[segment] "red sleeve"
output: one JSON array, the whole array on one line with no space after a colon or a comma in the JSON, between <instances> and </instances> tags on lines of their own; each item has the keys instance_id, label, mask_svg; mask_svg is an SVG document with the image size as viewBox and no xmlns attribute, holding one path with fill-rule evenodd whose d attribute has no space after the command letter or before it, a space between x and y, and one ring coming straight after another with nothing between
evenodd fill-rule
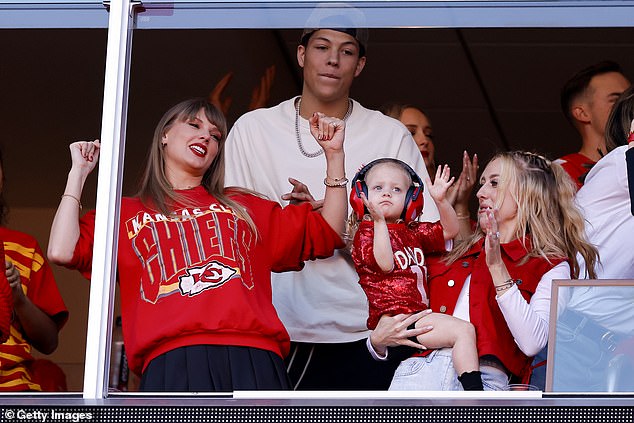
<instances>
[{"instance_id":1,"label":"red sleeve","mask_svg":"<svg viewBox=\"0 0 634 423\"><path fill-rule=\"evenodd\" d=\"M11 289L5 272L0 272L0 343L4 343L8 338L10 334L10 329L12 317L13 305L13 299ZM2 253L2 257L4 257L4 252L3 243L0 239L0 249Z\"/></svg>"},{"instance_id":2,"label":"red sleeve","mask_svg":"<svg viewBox=\"0 0 634 423\"><path fill-rule=\"evenodd\" d=\"M256 224L263 243L271 258L271 269L276 272L296 270L302 270L304 261L333 256L335 250L345 245L340 236L336 233L319 213L312 210L312 206L308 203L300 205L289 205L283 208L277 203L255 197L249 196L249 211Z\"/></svg>"},{"instance_id":3,"label":"red sleeve","mask_svg":"<svg viewBox=\"0 0 634 423\"><path fill-rule=\"evenodd\" d=\"M75 249L73 257L70 263L65 266L69 268L79 270L83 276L89 279L91 278L93 249L94 243L94 231L96 210L92 210L84 215L80 220L80 236Z\"/></svg>"},{"instance_id":4,"label":"red sleeve","mask_svg":"<svg viewBox=\"0 0 634 423\"><path fill-rule=\"evenodd\" d=\"M564 156L557 160L557 161L576 184L578 189L582 188L585 178L595 162L579 153L573 153L568 155Z\"/></svg>"},{"instance_id":5,"label":"red sleeve","mask_svg":"<svg viewBox=\"0 0 634 423\"><path fill-rule=\"evenodd\" d=\"M34 259L32 260L30 281L27 293L29 299L46 314L52 318L57 325L58 329L61 329L68 319L68 311L64 303L55 280L52 270L47 261L43 259L43 255L39 245L35 245Z\"/></svg>"},{"instance_id":6,"label":"red sleeve","mask_svg":"<svg viewBox=\"0 0 634 423\"><path fill-rule=\"evenodd\" d=\"M26 233L4 229L5 234L4 245L5 255L19 268L23 284L26 288L26 295L32 303L55 321L59 329L64 325L68 317L68 311L64 303L51 269L36 239Z\"/></svg>"},{"instance_id":7,"label":"red sleeve","mask_svg":"<svg viewBox=\"0 0 634 423\"><path fill-rule=\"evenodd\" d=\"M429 222L416 222L416 234L424 253L426 254L435 253L444 253L446 250L446 245L443 232L443 228L439 221L433 223Z\"/></svg>"}]
</instances>

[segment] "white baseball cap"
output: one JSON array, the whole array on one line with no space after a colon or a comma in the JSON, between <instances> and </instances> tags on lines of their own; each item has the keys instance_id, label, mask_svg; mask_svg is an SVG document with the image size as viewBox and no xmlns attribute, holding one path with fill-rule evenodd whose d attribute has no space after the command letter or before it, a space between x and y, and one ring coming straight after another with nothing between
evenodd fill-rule
<instances>
[{"instance_id":1,"label":"white baseball cap","mask_svg":"<svg viewBox=\"0 0 634 423\"><path fill-rule=\"evenodd\" d=\"M330 29L346 33L355 38L359 44L360 50L360 57L365 56L369 36L366 24L365 14L360 10L346 3L320 3L313 10L306 23L306 26L301 36L300 43L305 46L313 33L320 29Z\"/></svg>"}]
</instances>

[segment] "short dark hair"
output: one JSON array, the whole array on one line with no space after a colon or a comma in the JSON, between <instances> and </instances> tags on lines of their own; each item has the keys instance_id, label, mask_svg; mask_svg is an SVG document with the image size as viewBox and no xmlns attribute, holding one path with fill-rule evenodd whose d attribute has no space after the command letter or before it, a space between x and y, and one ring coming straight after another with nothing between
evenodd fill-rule
<instances>
[{"instance_id":1,"label":"short dark hair","mask_svg":"<svg viewBox=\"0 0 634 423\"><path fill-rule=\"evenodd\" d=\"M564 85L561 90L560 96L561 108L568 121L574 126L575 122L571 112L572 102L580 95L584 93L590 84L592 78L598 75L614 72L623 74L623 71L619 64L610 60L605 60L583 69L574 74Z\"/></svg>"},{"instance_id":2,"label":"short dark hair","mask_svg":"<svg viewBox=\"0 0 634 423\"><path fill-rule=\"evenodd\" d=\"M313 36L312 35L320 29L328 29L345 33L353 37L357 43L359 48L359 58L366 56L366 48L368 37L368 33L367 29L363 28L308 28L304 30L300 39L300 45L307 47L309 39Z\"/></svg>"}]
</instances>

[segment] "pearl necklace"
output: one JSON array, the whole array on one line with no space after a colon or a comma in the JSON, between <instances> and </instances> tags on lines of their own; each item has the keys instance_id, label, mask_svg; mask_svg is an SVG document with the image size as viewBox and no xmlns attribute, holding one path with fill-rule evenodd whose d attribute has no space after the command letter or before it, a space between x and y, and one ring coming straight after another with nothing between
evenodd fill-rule
<instances>
[{"instance_id":1,"label":"pearl necklace","mask_svg":"<svg viewBox=\"0 0 634 423\"><path fill-rule=\"evenodd\" d=\"M301 102L301 97L299 97L295 104L295 127L296 139L298 147L300 151L305 157L309 158L313 158L323 154L324 151L321 148L317 151L310 153L306 151L303 145L301 138L299 124L299 113ZM348 99L348 108L343 120L347 121L352 112L353 107L353 103L351 99Z\"/></svg>"}]
</instances>

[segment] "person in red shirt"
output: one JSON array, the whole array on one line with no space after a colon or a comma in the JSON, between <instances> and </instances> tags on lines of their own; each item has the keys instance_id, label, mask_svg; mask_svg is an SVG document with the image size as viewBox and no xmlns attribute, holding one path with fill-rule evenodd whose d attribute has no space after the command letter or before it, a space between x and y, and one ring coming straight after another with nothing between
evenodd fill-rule
<instances>
[{"instance_id":1,"label":"person in red shirt","mask_svg":"<svg viewBox=\"0 0 634 423\"><path fill-rule=\"evenodd\" d=\"M597 259L596 249L585 239L583 217L574 203L575 187L561 167L538 155L526 152L504 152L496 155L486 167L480 179L481 187L477 193L479 202L478 227L472 237L459 244L446 256L428 257L430 307L436 312L445 313L470 321L475 327L481 374L485 390L503 390L513 381L527 382L530 375L531 358L545 346L548 336L551 283L553 279L577 279L580 267L576 255L578 251L586 262L594 264ZM452 366L451 350L442 349L417 354L401 363L394 376L390 390L461 390ZM401 314L393 316L383 316L369 339L374 350L384 350L387 346L410 345L407 328L415 315ZM425 324L421 318L416 324L417 328ZM590 277L594 276L593 268L588 266Z\"/></svg>"},{"instance_id":2,"label":"person in red shirt","mask_svg":"<svg viewBox=\"0 0 634 423\"><path fill-rule=\"evenodd\" d=\"M612 107L621 93L630 86L630 81L625 77L621 68L617 63L610 61L604 61L583 69L570 78L564 85L561 91L561 108L567 119L580 135L582 144L578 152L565 155L557 160L575 182L578 188L582 186L586 175L593 165L606 153L605 127Z\"/></svg>"},{"instance_id":3,"label":"person in red shirt","mask_svg":"<svg viewBox=\"0 0 634 423\"><path fill-rule=\"evenodd\" d=\"M282 358L289 352L289 337L272 304L270 271L300 270L305 260L327 257L344 244L341 238L347 213L343 143L345 122L315 112L310 119L311 133L325 152L325 199L321 212L315 212L309 204L285 207L240 188L224 188L224 152L227 128L224 115L204 98L182 101L167 111L156 127L149 157L138 196L122 199L118 248L118 267L124 342L130 369L141 376L141 391L222 391L290 388ZM72 165L65 190L52 226L49 244L50 260L90 275L94 237L95 212L79 217L81 192L87 176L96 167L100 144L96 141L71 143Z\"/></svg>"},{"instance_id":4,"label":"person in red shirt","mask_svg":"<svg viewBox=\"0 0 634 423\"><path fill-rule=\"evenodd\" d=\"M7 211L7 207L2 194L4 179L2 156L0 151L0 228L0 258L3 264L5 278L0 279L2 298L7 301L3 306L3 314L8 312L10 316L8 331L2 330L4 339L0 347L0 391L40 391L44 389L33 373L36 361L32 354L33 347L45 354L50 354L56 350L58 345L58 333L68 319L68 312L57 286L52 270L45 258L35 238L25 233L10 229L4 226ZM52 374L45 372L42 376L45 382Z\"/></svg>"}]
</instances>

